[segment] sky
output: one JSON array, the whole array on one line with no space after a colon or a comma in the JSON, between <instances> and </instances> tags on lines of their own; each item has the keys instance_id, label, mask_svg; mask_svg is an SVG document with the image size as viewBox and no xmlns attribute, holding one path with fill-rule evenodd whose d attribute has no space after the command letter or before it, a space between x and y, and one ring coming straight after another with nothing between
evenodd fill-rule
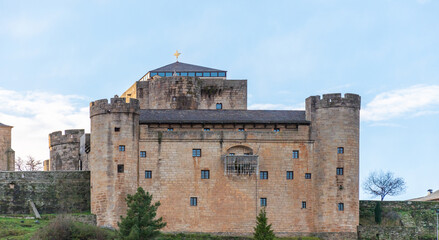
<instances>
[{"instance_id":1,"label":"sky","mask_svg":"<svg viewBox=\"0 0 439 240\"><path fill-rule=\"evenodd\" d=\"M426 195L428 189L439 190L439 24L439 1L420 0L340 1L292 1L104 1L12 1L0 0L0 123L14 126L12 144L17 157L33 156L41 160L49 158L48 133L66 129L82 128L89 132L89 102L119 95L147 72L175 61L173 54L176 50L182 53L179 60L186 63L227 70L229 79L248 79L248 109L304 109L304 101L308 96L330 93L354 93L362 96L360 139L360 184L374 170L392 171L407 182L407 191L397 197L386 197L386 200L404 200ZM359 199L373 199L361 189Z\"/></svg>"}]
</instances>

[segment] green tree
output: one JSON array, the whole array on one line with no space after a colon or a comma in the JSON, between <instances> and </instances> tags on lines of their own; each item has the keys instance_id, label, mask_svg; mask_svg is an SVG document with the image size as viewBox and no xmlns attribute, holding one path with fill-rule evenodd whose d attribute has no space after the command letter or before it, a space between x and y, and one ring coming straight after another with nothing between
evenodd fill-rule
<instances>
[{"instance_id":1,"label":"green tree","mask_svg":"<svg viewBox=\"0 0 439 240\"><path fill-rule=\"evenodd\" d=\"M160 205L160 202L156 202L152 205L152 195L144 192L143 188L139 187L134 195L128 194L126 200L128 208L127 214L125 218L121 216L121 222L118 222L119 230L119 235L122 239L139 240L148 239L152 239L159 235L159 230L167 225L161 218L155 219L157 210Z\"/></svg>"},{"instance_id":2,"label":"green tree","mask_svg":"<svg viewBox=\"0 0 439 240\"><path fill-rule=\"evenodd\" d=\"M255 240L271 240L275 239L275 235L271 229L271 224L267 225L267 220L265 208L262 208L257 218L257 224L255 228L253 229L255 230L254 237Z\"/></svg>"},{"instance_id":3,"label":"green tree","mask_svg":"<svg viewBox=\"0 0 439 240\"><path fill-rule=\"evenodd\" d=\"M375 217L375 221L377 224L381 224L382 220L382 213L381 202L377 202L376 205L374 213Z\"/></svg>"}]
</instances>

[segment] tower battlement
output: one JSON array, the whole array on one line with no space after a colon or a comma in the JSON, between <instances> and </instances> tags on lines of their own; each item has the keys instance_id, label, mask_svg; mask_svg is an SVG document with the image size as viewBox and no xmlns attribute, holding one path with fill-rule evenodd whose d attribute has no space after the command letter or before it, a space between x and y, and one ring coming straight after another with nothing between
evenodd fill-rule
<instances>
[{"instance_id":1,"label":"tower battlement","mask_svg":"<svg viewBox=\"0 0 439 240\"><path fill-rule=\"evenodd\" d=\"M109 104L107 99L96 100L96 101L90 103L90 117L97 115L111 113L128 113L132 112L133 113L137 113L140 109L140 107L139 100L135 99L129 99L128 103L126 102L126 98L120 98L116 96L113 99L112 97Z\"/></svg>"},{"instance_id":2,"label":"tower battlement","mask_svg":"<svg viewBox=\"0 0 439 240\"><path fill-rule=\"evenodd\" d=\"M81 136L85 133L84 129L72 129L68 130L65 130L65 134L64 134L60 131L53 132L49 134L49 147L51 147L62 144L73 143L79 143L80 141Z\"/></svg>"},{"instance_id":3,"label":"tower battlement","mask_svg":"<svg viewBox=\"0 0 439 240\"><path fill-rule=\"evenodd\" d=\"M325 108L340 107L356 108L360 109L361 105L361 98L359 95L355 94L348 93L344 94L343 98L340 93L335 93L333 94L324 94L321 99L321 97L317 95L318 96L311 96L306 99L307 110L309 105L313 109Z\"/></svg>"}]
</instances>

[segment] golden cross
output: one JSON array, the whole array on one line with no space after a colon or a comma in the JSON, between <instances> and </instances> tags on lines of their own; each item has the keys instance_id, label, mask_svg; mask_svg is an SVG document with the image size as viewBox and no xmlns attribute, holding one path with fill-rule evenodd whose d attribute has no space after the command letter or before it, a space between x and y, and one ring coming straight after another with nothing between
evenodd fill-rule
<instances>
[{"instance_id":1,"label":"golden cross","mask_svg":"<svg viewBox=\"0 0 439 240\"><path fill-rule=\"evenodd\" d=\"M176 57L178 63L178 59L179 55L180 55L182 54L178 52L178 49L174 54L175 58Z\"/></svg>"}]
</instances>

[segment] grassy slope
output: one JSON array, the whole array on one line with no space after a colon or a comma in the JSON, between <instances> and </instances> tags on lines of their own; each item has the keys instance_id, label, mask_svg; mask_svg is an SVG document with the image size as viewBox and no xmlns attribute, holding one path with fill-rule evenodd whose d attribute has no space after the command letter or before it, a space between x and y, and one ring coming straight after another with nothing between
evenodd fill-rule
<instances>
[{"instance_id":1,"label":"grassy slope","mask_svg":"<svg viewBox=\"0 0 439 240\"><path fill-rule=\"evenodd\" d=\"M30 239L34 232L48 224L49 220L39 220L39 224L35 223L35 219L26 219L10 218L6 218L0 217L0 239L8 239L21 240ZM23 221L23 223L20 222Z\"/></svg>"}]
</instances>

